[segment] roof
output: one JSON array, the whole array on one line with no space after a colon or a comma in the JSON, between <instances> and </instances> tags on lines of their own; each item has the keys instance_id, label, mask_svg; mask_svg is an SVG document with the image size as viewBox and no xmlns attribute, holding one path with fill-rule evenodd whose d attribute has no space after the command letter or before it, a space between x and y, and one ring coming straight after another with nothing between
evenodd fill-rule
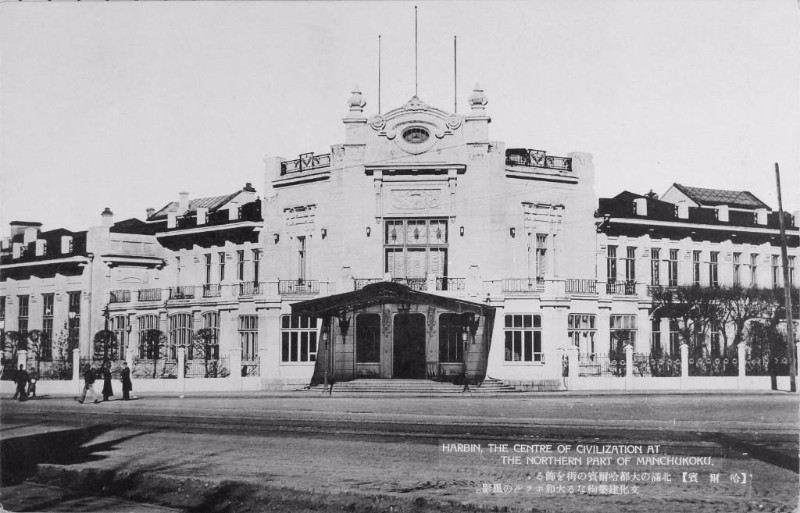
<instances>
[{"instance_id":1,"label":"roof","mask_svg":"<svg viewBox=\"0 0 800 513\"><path fill-rule=\"evenodd\" d=\"M717 189L711 189L685 186L674 182L673 186L697 203L704 206L727 205L734 208L744 208L748 209L765 208L770 208L749 191L737 191Z\"/></svg>"},{"instance_id":2,"label":"roof","mask_svg":"<svg viewBox=\"0 0 800 513\"><path fill-rule=\"evenodd\" d=\"M237 191L228 195L193 199L189 201L188 209L189 213L195 211L199 208L207 208L211 212L222 206L242 191ZM179 202L174 201L169 203L148 218L148 221L156 220L166 218L169 212L178 212Z\"/></svg>"},{"instance_id":3,"label":"roof","mask_svg":"<svg viewBox=\"0 0 800 513\"><path fill-rule=\"evenodd\" d=\"M111 227L110 231L116 233L136 234L147 235L153 235L164 228L163 223L147 223L135 218L131 218L116 223Z\"/></svg>"}]
</instances>

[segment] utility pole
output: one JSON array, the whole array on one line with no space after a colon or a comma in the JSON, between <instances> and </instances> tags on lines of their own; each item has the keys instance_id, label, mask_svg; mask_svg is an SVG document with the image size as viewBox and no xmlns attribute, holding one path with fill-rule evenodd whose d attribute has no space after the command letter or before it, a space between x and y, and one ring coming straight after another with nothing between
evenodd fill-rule
<instances>
[{"instance_id":1,"label":"utility pole","mask_svg":"<svg viewBox=\"0 0 800 513\"><path fill-rule=\"evenodd\" d=\"M789 366L790 388L790 392L796 392L796 369L794 353L794 349L795 345L793 320L790 276L788 264L787 243L784 222L784 215L782 205L782 201L779 166L776 162L775 167L779 211L779 223L781 242L781 251L784 282L784 293L787 328L787 349Z\"/></svg>"}]
</instances>

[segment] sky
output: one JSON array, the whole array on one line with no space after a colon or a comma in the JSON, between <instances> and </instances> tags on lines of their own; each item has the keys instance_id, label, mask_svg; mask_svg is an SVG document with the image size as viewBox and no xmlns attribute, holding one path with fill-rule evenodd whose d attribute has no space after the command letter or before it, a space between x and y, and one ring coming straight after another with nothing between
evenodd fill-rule
<instances>
[{"instance_id":1,"label":"sky","mask_svg":"<svg viewBox=\"0 0 800 513\"><path fill-rule=\"evenodd\" d=\"M260 193L264 190L264 156L291 158L305 152L325 153L344 140L343 119L351 90L360 86L369 116L378 111L378 34L382 43L381 110L385 112L408 101L414 93L414 5L418 5L418 95L424 102L448 111L454 110L453 37L458 37L457 108L465 114L472 87L479 82L489 100L490 139L563 156L574 151L593 153L598 197L610 197L624 190L663 194L673 182L699 187L748 190L777 210L774 164L780 163L784 209L800 211L800 17L798 0L701 1L675 0L537 1L463 2L103 2L29 1L0 3L0 233L7 235L9 221L41 221L46 229L82 230L100 223L100 211L110 206L117 220L145 216L146 207L160 208L186 190L192 198L228 194L251 182Z\"/></svg>"}]
</instances>

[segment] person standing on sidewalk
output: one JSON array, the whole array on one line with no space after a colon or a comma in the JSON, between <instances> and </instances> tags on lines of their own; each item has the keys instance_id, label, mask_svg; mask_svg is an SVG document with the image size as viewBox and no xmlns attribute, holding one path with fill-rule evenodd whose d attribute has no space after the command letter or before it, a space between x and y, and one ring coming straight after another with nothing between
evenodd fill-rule
<instances>
[{"instance_id":1,"label":"person standing on sidewalk","mask_svg":"<svg viewBox=\"0 0 800 513\"><path fill-rule=\"evenodd\" d=\"M14 398L18 398L19 402L25 401L27 397L27 388L30 378L26 370L25 371L24 365L20 365L17 373L16 380L16 390Z\"/></svg>"},{"instance_id":2,"label":"person standing on sidewalk","mask_svg":"<svg viewBox=\"0 0 800 513\"><path fill-rule=\"evenodd\" d=\"M112 381L112 377L110 367L110 362L104 362L101 370L101 374L103 378L103 390L102 388L103 401L108 401L109 397L113 396Z\"/></svg>"},{"instance_id":3,"label":"person standing on sidewalk","mask_svg":"<svg viewBox=\"0 0 800 513\"><path fill-rule=\"evenodd\" d=\"M93 386L96 379L96 375L95 371L90 364L86 364L84 371L84 379L85 383L82 395L78 402L82 404L86 398L87 392L91 392L91 394L94 398L94 403L98 403L100 402L99 398L94 390Z\"/></svg>"},{"instance_id":4,"label":"person standing on sidewalk","mask_svg":"<svg viewBox=\"0 0 800 513\"><path fill-rule=\"evenodd\" d=\"M126 361L122 363L123 367L121 373L121 377L123 396L123 400L130 400L130 391L132 390L131 373L130 369Z\"/></svg>"},{"instance_id":5,"label":"person standing on sidewalk","mask_svg":"<svg viewBox=\"0 0 800 513\"><path fill-rule=\"evenodd\" d=\"M35 368L31 367L29 374L29 383L27 391L29 398L36 399L36 386L38 379L38 375Z\"/></svg>"}]
</instances>

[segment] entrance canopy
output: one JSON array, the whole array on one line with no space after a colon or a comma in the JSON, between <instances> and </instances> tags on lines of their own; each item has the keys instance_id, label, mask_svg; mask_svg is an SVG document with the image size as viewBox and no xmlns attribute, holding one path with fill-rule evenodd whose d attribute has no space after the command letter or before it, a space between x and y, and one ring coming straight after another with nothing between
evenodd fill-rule
<instances>
[{"instance_id":1,"label":"entrance canopy","mask_svg":"<svg viewBox=\"0 0 800 513\"><path fill-rule=\"evenodd\" d=\"M458 313L472 313L493 318L495 308L484 304L466 301L413 290L405 285L393 282L377 282L365 286L359 290L295 303L291 305L292 314L319 317L337 316L344 312L357 310L376 305L387 304L423 304L432 305Z\"/></svg>"}]
</instances>

